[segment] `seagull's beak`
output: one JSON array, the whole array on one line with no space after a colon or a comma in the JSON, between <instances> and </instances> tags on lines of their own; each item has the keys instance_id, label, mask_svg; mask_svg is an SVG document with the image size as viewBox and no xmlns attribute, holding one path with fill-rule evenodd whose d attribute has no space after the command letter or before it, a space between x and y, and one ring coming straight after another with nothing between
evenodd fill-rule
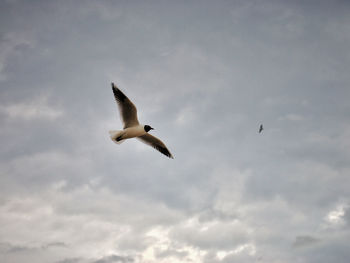
<instances>
[{"instance_id":1,"label":"seagull's beak","mask_svg":"<svg viewBox=\"0 0 350 263\"><path fill-rule=\"evenodd\" d=\"M155 129L151 127L150 129L152 130L156 130Z\"/></svg>"}]
</instances>

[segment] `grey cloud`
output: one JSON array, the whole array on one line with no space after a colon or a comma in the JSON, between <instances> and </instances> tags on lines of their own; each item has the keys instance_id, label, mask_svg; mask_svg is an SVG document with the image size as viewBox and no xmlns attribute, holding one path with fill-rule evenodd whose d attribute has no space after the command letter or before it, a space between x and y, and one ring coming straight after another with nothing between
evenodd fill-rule
<instances>
[{"instance_id":1,"label":"grey cloud","mask_svg":"<svg viewBox=\"0 0 350 263\"><path fill-rule=\"evenodd\" d=\"M319 239L312 236L305 235L301 235L296 237L294 242L293 245L296 248L306 247L314 244L320 241Z\"/></svg>"},{"instance_id":2,"label":"grey cloud","mask_svg":"<svg viewBox=\"0 0 350 263\"><path fill-rule=\"evenodd\" d=\"M117 255L109 255L111 256L107 256L96 261L93 262L96 263L119 263L134 262L134 259L129 257L125 257Z\"/></svg>"},{"instance_id":3,"label":"grey cloud","mask_svg":"<svg viewBox=\"0 0 350 263\"><path fill-rule=\"evenodd\" d=\"M38 252L46 250L52 248L68 248L68 247L65 243L61 242L53 242L46 244L41 245L43 246L34 246L20 245L16 245L9 242L1 242L0 245L0 252L5 254L9 254L14 253L12 254L23 253Z\"/></svg>"},{"instance_id":4,"label":"grey cloud","mask_svg":"<svg viewBox=\"0 0 350 263\"><path fill-rule=\"evenodd\" d=\"M19 253L26 252L30 251L37 250L37 248L33 247L18 245L10 244L12 243L1 242L0 245L0 251L3 253Z\"/></svg>"},{"instance_id":5,"label":"grey cloud","mask_svg":"<svg viewBox=\"0 0 350 263\"><path fill-rule=\"evenodd\" d=\"M66 248L69 246L66 243L62 242L52 242L47 244L46 244L42 246L43 249L54 248L58 247L59 248Z\"/></svg>"},{"instance_id":6,"label":"grey cloud","mask_svg":"<svg viewBox=\"0 0 350 263\"><path fill-rule=\"evenodd\" d=\"M313 246L304 251L301 255L305 258L310 262L328 262L333 261L342 262L346 263L349 253L346 248L346 241L349 237L349 233L344 233L336 237L328 236L328 240L322 240L322 242L317 243Z\"/></svg>"},{"instance_id":7,"label":"grey cloud","mask_svg":"<svg viewBox=\"0 0 350 263\"><path fill-rule=\"evenodd\" d=\"M55 263L75 263L82 262L81 258L68 258L66 259L60 260Z\"/></svg>"},{"instance_id":8,"label":"grey cloud","mask_svg":"<svg viewBox=\"0 0 350 263\"><path fill-rule=\"evenodd\" d=\"M134 262L134 259L130 257L126 256L122 256L116 255L113 254L113 255L104 256L104 257L97 259L77 258L68 258L55 262L58 263L80 263L78 262L87 263L121 263Z\"/></svg>"}]
</instances>

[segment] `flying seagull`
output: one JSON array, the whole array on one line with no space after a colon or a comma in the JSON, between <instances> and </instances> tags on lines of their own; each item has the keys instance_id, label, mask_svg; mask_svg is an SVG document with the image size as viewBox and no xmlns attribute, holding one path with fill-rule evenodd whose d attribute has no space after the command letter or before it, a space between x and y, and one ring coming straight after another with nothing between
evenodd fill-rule
<instances>
[{"instance_id":1,"label":"flying seagull","mask_svg":"<svg viewBox=\"0 0 350 263\"><path fill-rule=\"evenodd\" d=\"M137 110L135 106L123 92L113 83L111 83L115 99L119 107L119 111L121 116L122 121L124 125L123 130L113 131L109 131L111 139L116 143L119 144L127 139L135 137L144 143L151 146L162 153L168 157L173 159L172 155L163 142L154 136L148 133L149 131L154 129L148 125L143 125L139 123L137 116Z\"/></svg>"},{"instance_id":2,"label":"flying seagull","mask_svg":"<svg viewBox=\"0 0 350 263\"><path fill-rule=\"evenodd\" d=\"M259 132L260 134L263 130L264 129L262 123L259 128Z\"/></svg>"}]
</instances>

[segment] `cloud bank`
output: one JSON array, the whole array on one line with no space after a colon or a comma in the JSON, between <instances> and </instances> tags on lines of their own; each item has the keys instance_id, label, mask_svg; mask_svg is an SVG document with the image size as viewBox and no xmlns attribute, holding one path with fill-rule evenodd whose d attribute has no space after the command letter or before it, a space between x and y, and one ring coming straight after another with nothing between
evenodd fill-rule
<instances>
[{"instance_id":1,"label":"cloud bank","mask_svg":"<svg viewBox=\"0 0 350 263\"><path fill-rule=\"evenodd\" d=\"M3 261L9 263L24 262L80 263L245 262L348 262L349 217L350 171L349 79L350 5L345 1L311 1L305 2L253 1L150 1L146 2L104 1L47 2L48 1L1 1L0 6L0 143L0 254ZM135 140L117 146L110 141L107 130L122 128L110 85L113 80L138 107L140 121L156 128L154 134L164 141L175 156L175 160L168 160L149 147ZM259 124L264 123L264 132L258 135Z\"/></svg>"}]
</instances>

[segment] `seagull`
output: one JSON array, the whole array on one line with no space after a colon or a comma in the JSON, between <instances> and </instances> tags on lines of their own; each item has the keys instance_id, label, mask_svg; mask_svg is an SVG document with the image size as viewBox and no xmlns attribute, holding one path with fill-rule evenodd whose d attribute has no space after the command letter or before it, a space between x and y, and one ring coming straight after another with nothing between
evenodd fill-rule
<instances>
[{"instance_id":1,"label":"seagull","mask_svg":"<svg viewBox=\"0 0 350 263\"><path fill-rule=\"evenodd\" d=\"M264 129L262 123L259 128L259 132L260 134L263 130Z\"/></svg>"},{"instance_id":2,"label":"seagull","mask_svg":"<svg viewBox=\"0 0 350 263\"><path fill-rule=\"evenodd\" d=\"M139 123L137 116L137 110L135 106L123 92L113 83L111 83L115 99L119 107L119 111L121 116L122 121L124 125L123 130L117 130L109 131L110 136L113 142L120 144L126 140L135 137L144 143L149 145L168 157L173 159L173 156L162 141L156 137L148 133L151 130L155 130L149 125L143 125Z\"/></svg>"}]
</instances>

